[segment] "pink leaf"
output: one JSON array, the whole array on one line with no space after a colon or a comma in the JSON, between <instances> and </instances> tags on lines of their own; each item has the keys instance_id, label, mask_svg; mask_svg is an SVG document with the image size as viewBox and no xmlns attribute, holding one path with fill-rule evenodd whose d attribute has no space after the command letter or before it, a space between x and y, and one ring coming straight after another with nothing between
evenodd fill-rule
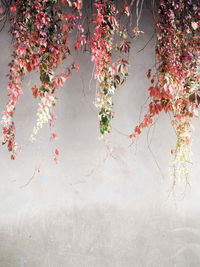
<instances>
[{"instance_id":1,"label":"pink leaf","mask_svg":"<svg viewBox=\"0 0 200 267\"><path fill-rule=\"evenodd\" d=\"M52 137L54 140L58 140L58 136L54 133L53 132Z\"/></svg>"}]
</instances>

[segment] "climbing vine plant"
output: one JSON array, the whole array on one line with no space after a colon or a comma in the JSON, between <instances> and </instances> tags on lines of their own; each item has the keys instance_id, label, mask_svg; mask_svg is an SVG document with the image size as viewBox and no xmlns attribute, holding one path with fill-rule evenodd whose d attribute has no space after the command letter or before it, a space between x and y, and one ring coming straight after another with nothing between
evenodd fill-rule
<instances>
[{"instance_id":1,"label":"climbing vine plant","mask_svg":"<svg viewBox=\"0 0 200 267\"><path fill-rule=\"evenodd\" d=\"M6 2L1 0L0 13L0 21L4 21L6 17L10 17L11 31L14 41L14 50L8 76L8 94L9 100L3 113L2 121L3 131L2 143L7 144L12 160L16 158L19 146L15 140L15 130L14 117L16 106L22 94L21 84L24 77L27 73L38 70L41 84L35 85L31 88L34 98L39 100L36 124L30 137L31 142L35 140L39 131L45 123L49 123L52 129L56 117L54 113L53 108L58 100L58 90L71 75L73 70L79 71L79 67L71 55L72 48L77 52L89 51L91 55L91 60L95 65L94 77L97 83L95 105L99 111L99 128L102 136L112 131L112 120L114 116L113 96L116 91L125 81L128 75L129 61L129 53L134 41L142 32L139 28L139 20L141 16L144 0L121 1L121 7L115 0L95 0L90 3L90 16L83 10L83 6L89 4L80 0L19 0ZM143 129L149 127L157 116L163 111L170 114L172 118L171 122L176 134L177 141L175 148L171 150L173 166L172 175L174 179L173 185L177 184L175 179L183 175L188 176L192 135L192 118L197 117L200 100L199 78L200 8L198 1L186 0L160 0L158 4L158 14L154 16L155 22L157 41L155 52L157 61L154 69L149 69L147 75L152 85L148 89L150 99L148 111L143 120L133 131L129 136L134 142ZM56 148L54 160L57 164L59 152ZM136 18L136 26L132 26L133 13ZM64 64L64 71L59 72L57 67ZM57 135L51 131L51 139L57 139ZM126 23L122 23L124 17L128 19ZM73 42L72 47L68 44Z\"/></svg>"}]
</instances>

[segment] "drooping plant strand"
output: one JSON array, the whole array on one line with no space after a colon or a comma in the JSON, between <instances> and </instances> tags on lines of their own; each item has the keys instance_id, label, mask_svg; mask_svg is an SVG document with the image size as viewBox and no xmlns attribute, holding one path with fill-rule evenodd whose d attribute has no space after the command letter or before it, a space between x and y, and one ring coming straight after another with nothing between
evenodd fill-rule
<instances>
[{"instance_id":1,"label":"drooping plant strand","mask_svg":"<svg viewBox=\"0 0 200 267\"><path fill-rule=\"evenodd\" d=\"M192 118L198 115L198 109L200 101L199 92L199 47L200 41L199 32L200 28L199 21L199 5L197 0L195 4L189 0L185 1L173 0L161 0L158 14L158 21L156 22L157 32L157 39L156 54L159 64L153 77L150 69L147 75L151 80L152 85L149 90L151 101L149 105L149 111L145 116L144 120L136 127L130 137L134 141L143 129L151 124L154 116L158 114L163 110L172 114L172 124L175 130L177 139L176 148L171 151L173 158L173 187L175 186L177 177L180 177L184 174L187 179L189 169L188 165L190 161L190 151L192 128Z\"/></svg>"},{"instance_id":2,"label":"drooping plant strand","mask_svg":"<svg viewBox=\"0 0 200 267\"><path fill-rule=\"evenodd\" d=\"M38 67L40 74L40 78L41 84L39 88L35 85L32 89L34 98L40 97L40 101L37 116L38 116L37 123L30 140L34 140L37 133L44 123L54 120L54 115L50 112L50 108L55 105L56 99L55 95L59 85L63 85L64 81L68 78L71 73L71 69L79 69L74 62L70 67L67 67L65 73L55 74L54 70L60 65L70 52L68 45L68 35L76 25L81 16L81 0L71 2L67 1L67 4L72 7L74 13L68 14L63 14L57 3L57 0L35 1L18 0L15 5L11 6L11 11L16 13L11 17L12 27L11 32L14 38L14 45L15 51L13 54L13 59L10 64L10 70L8 88L10 92L8 95L10 99L7 105L2 118L3 130L3 144L8 144L8 150L12 153L11 158L15 160L16 156L17 145L15 141L15 127L13 117L16 105L22 92L20 85L23 77L26 73L31 71ZM83 30L79 24L78 31L82 32L74 46L77 50L84 42ZM62 1L64 5L66 2ZM76 15L76 9L78 12Z\"/></svg>"},{"instance_id":3,"label":"drooping plant strand","mask_svg":"<svg viewBox=\"0 0 200 267\"><path fill-rule=\"evenodd\" d=\"M114 46L114 38L116 33L119 33L119 25L117 21L117 16L118 12L112 0L107 0L103 1L96 1L95 5L97 9L97 13L96 13L93 21L95 26L93 38L90 40L91 44L92 58L91 60L96 63L96 70L95 77L98 82L98 90L95 103L96 107L100 108L99 116L100 120L100 132L102 135L111 131L111 121L114 116L113 107L113 102L112 97L117 87L124 82L125 77L128 75L127 69L129 62L122 58L119 59L115 62L112 61L112 56L115 49L120 51L122 53L129 53L130 47L130 43L126 40L121 42L120 46ZM124 33L120 33L121 37L122 37Z\"/></svg>"},{"instance_id":4,"label":"drooping plant strand","mask_svg":"<svg viewBox=\"0 0 200 267\"><path fill-rule=\"evenodd\" d=\"M6 106L6 109L3 113L2 121L1 122L3 126L3 132L2 143L5 144L7 143L8 149L11 153L11 158L14 159L16 158L17 145L15 141L15 125L13 119L14 114L16 105L19 100L20 96L23 92L20 86L23 77L27 71L27 68L30 72L29 66L31 61L32 67L34 69L38 62L38 55L34 53L32 42L32 38L28 38L29 33L26 27L26 17L28 21L28 18L23 9L23 1L17 1L15 6L10 8L12 12L17 11L17 14L23 14L17 18L14 16L11 17L11 21L12 25L11 32L14 38L14 48L15 50L12 55L13 59L9 65L10 67L10 72L7 76L9 77L10 81L8 83L9 97L9 101Z\"/></svg>"},{"instance_id":5,"label":"drooping plant strand","mask_svg":"<svg viewBox=\"0 0 200 267\"><path fill-rule=\"evenodd\" d=\"M51 17L52 25L46 25L50 27L49 32L47 26L46 33L46 44L44 52L44 56L39 67L40 71L40 77L41 85L38 91L42 91L43 92L42 96L40 93L41 102L40 100L38 111L37 114L38 118L37 120L37 124L34 128L31 140L34 140L39 130L43 124L48 122L54 117L50 110L56 103L56 96L58 86L63 86L64 82L68 79L71 73L71 69L75 69L75 64L74 63L69 67L66 68L66 71L56 75L55 72L59 64L62 64L64 59L70 54L70 52L68 36L72 31L76 25L81 16L80 7L80 0L76 1L62 1L62 4L68 7L72 7L72 13L64 13L60 10L58 11L58 5L52 6ZM74 45L76 51L82 44L83 36L82 38L82 34ZM39 17L41 25L43 25L43 17ZM78 31L82 31L81 25L78 26ZM58 16L57 25L55 21L56 16ZM78 13L76 14L75 10L78 10Z\"/></svg>"}]
</instances>

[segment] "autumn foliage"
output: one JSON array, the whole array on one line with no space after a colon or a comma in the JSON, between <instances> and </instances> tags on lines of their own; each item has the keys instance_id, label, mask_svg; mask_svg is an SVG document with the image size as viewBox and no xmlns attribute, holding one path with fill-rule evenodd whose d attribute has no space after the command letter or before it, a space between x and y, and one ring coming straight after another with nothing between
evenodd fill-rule
<instances>
[{"instance_id":1,"label":"autumn foliage","mask_svg":"<svg viewBox=\"0 0 200 267\"><path fill-rule=\"evenodd\" d=\"M112 131L111 123L115 113L113 109L113 96L118 88L124 83L128 75L129 61L129 54L133 41L141 32L138 25L140 13L137 9L140 1L123 1L119 11L114 0L98 0L92 1L93 7L93 12L87 26L90 30L86 35L82 9L84 3L80 0L18 0L10 8L11 33L14 39L14 50L8 76L8 94L9 100L3 113L2 121L3 131L2 143L8 146L12 159L16 158L18 146L15 140L15 130L14 117L16 106L23 92L21 86L23 78L26 74L38 70L40 77L40 84L35 85L31 88L34 99L38 99L37 121L30 138L31 142L35 140L39 131L45 123L49 123L51 130L54 125L56 116L52 110L58 100L58 90L72 74L73 70L80 70L76 62L70 63L71 51L73 47L77 54L81 47L88 47L91 54L91 60L95 65L94 77L97 83L96 97L94 102L99 111L99 128L102 136ZM161 0L158 9L158 14L155 20L157 42L155 50L156 60L155 68L146 72L151 84L148 90L150 101L148 107L148 112L144 115L144 119L134 129L130 136L133 141L142 133L143 129L152 125L154 118L162 112L171 114L173 127L174 127L177 139L176 147L171 151L173 159L174 175L189 174L187 165L190 160L190 150L192 130L192 118L197 117L200 100L199 89L199 78L200 10L199 1L183 0ZM132 37L127 26L122 24L123 16L130 17L136 2L137 25L132 28ZM74 31L76 36L73 40L72 48L70 47L70 37ZM56 148L54 155L54 162L58 161L59 152ZM57 68L64 63L64 71L58 73ZM52 141L58 138L55 133L51 133ZM0 6L0 14L4 12Z\"/></svg>"}]
</instances>

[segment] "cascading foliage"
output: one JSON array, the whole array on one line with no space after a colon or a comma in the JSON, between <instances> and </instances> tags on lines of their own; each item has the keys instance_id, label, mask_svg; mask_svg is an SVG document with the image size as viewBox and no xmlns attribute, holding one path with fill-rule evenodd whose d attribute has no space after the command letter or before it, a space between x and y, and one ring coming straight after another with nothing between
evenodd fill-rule
<instances>
[{"instance_id":1,"label":"cascading foliage","mask_svg":"<svg viewBox=\"0 0 200 267\"><path fill-rule=\"evenodd\" d=\"M198 115L198 111L200 94L199 83L200 79L199 72L199 58L200 52L199 48L200 42L199 32L200 30L199 23L200 13L199 4L188 0L161 0L158 12L158 20L156 21L157 35L156 55L158 62L155 74L151 77L151 70L149 70L147 75L151 80L152 85L149 89L150 98L149 111L145 116L144 120L134 129L134 133L129 136L134 140L141 132L143 128L148 127L153 121L153 117L162 111L171 113L172 117L172 124L175 130L177 139L176 148L171 151L173 159L173 168L174 186L176 182L176 177L181 177L184 173L187 179L190 160L190 152L192 128L192 118Z\"/></svg>"},{"instance_id":2,"label":"cascading foliage","mask_svg":"<svg viewBox=\"0 0 200 267\"><path fill-rule=\"evenodd\" d=\"M40 78L40 84L31 88L34 98L38 98L37 121L30 138L33 142L44 123L49 123L53 127L55 118L53 107L58 100L57 95L58 88L69 78L73 69L78 71L79 67L76 62L70 63L71 53L71 42L77 54L82 46L88 47L91 54L91 60L95 65L95 72L94 76L97 82L95 105L99 110L99 125L101 136L112 131L111 122L114 116L113 105L113 96L117 88L122 85L128 75L129 60L129 52L135 38L141 33L138 25L144 0L121 1L120 9L117 2L113 0L96 0L91 3L91 17L83 8L87 3L80 0L18 0L8 8L10 8L11 33L14 39L14 51L12 55L13 59L9 65L10 69L8 86L9 94L9 99L2 117L3 135L2 140L3 144L7 144L12 159L16 158L18 146L15 140L15 132L14 115L16 106L22 94L21 83L26 73L38 70ZM192 132L192 117L197 117L200 100L199 90L199 73L200 15L200 6L198 1L186 0L160 0L157 17L155 22L157 37L155 70L148 70L147 75L152 83L148 90L150 98L149 109L143 120L134 130L130 137L134 141L143 129L152 125L154 117L163 111L171 114L172 122L177 138L176 147L171 152L173 159L173 174L175 186L177 176L188 175L188 165L190 161L191 138ZM124 16L129 19L136 14L136 26L132 28L132 22L122 24ZM4 6L0 6L0 22L7 13ZM60 64L64 64L64 71L58 73L57 69ZM77 38L72 42L70 38L74 39L71 34L75 29ZM59 152L56 148L54 161L56 162ZM51 133L52 139L57 139L56 133Z\"/></svg>"},{"instance_id":3,"label":"cascading foliage","mask_svg":"<svg viewBox=\"0 0 200 267\"><path fill-rule=\"evenodd\" d=\"M65 13L62 9L57 0L47 0L43 1L39 0L18 0L10 9L14 13L11 17L11 32L14 38L14 48L13 59L10 65L10 72L8 76L10 80L8 84L9 95L9 101L4 112L2 120L3 130L3 144L8 144L8 150L12 153L11 158L15 159L18 146L15 141L15 127L13 119L15 109L20 96L23 92L20 86L22 79L26 73L38 69L40 76L40 86L35 85L32 89L34 99L39 97L39 105L37 113L37 121L30 138L33 141L44 123L50 122L52 126L55 117L51 109L55 104L57 99L56 95L58 86L62 86L65 81L71 75L71 69L78 69L75 63L65 68L65 71L58 74L54 73L57 68L70 53L70 49L68 45L68 36L76 26L78 32L83 30L81 26L76 24L81 19L80 1L61 1L64 7L72 8L72 12L68 11ZM85 40L82 33L74 44L77 50Z\"/></svg>"},{"instance_id":4,"label":"cascading foliage","mask_svg":"<svg viewBox=\"0 0 200 267\"><path fill-rule=\"evenodd\" d=\"M95 77L98 82L98 89L97 96L95 104L100 110L99 114L100 122L100 131L102 135L111 131L111 120L114 116L113 107L113 102L112 97L117 87L124 82L125 78L128 74L128 68L129 62L125 59L121 58L114 62L113 62L112 58L114 50L118 50L124 53L129 53L130 47L130 41L125 40L119 45L114 43L114 39L116 34L120 34L120 36L125 36L126 40L126 34L120 31L119 24L117 20L117 16L118 12L114 3L113 0L105 0L103 1L96 1L95 5L97 9L97 14L93 14L95 15L94 22L95 27L94 31L94 35L91 41L92 61L96 62L96 68Z\"/></svg>"}]
</instances>

